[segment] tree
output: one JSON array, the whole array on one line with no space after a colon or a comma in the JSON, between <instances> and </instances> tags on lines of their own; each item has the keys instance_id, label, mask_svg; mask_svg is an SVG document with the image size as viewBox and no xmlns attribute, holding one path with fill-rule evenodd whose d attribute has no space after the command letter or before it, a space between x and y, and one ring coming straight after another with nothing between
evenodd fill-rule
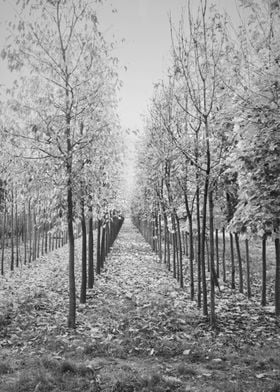
<instances>
[{"instance_id":1,"label":"tree","mask_svg":"<svg viewBox=\"0 0 280 392\"><path fill-rule=\"evenodd\" d=\"M75 213L74 207L75 201L74 185L79 176L79 155L86 146L93 144L97 134L108 131L108 114L113 105L105 106L108 102L112 103L111 97L117 87L116 74L110 62L107 45L99 32L94 3L89 3L84 0L58 0L46 2L42 1L22 1L19 10L15 17L15 24L11 24L13 33L6 47L2 52L2 56L7 58L11 70L21 69L23 76L18 83L14 99L15 114L20 117L15 130L18 137L24 137L29 143L29 149L35 158L50 162L49 165L56 168L55 180L64 188L67 202L67 220L69 243L69 305L68 326L74 329L76 316L76 301L73 221Z\"/></svg>"},{"instance_id":2,"label":"tree","mask_svg":"<svg viewBox=\"0 0 280 392\"><path fill-rule=\"evenodd\" d=\"M279 129L279 94L280 90L279 69L279 43L280 31L279 27L280 11L280 2L276 1L262 1L242 2L243 8L247 14L249 30L243 25L239 35L241 46L235 67L240 82L235 97L235 130L239 139L235 151L235 160L239 174L238 178L239 190L239 200L232 225L237 231L246 231L249 235L256 234L263 238L263 295L262 302L265 303L266 268L265 255L265 241L267 235L272 235L275 241L276 255L275 304L276 315L280 313L279 253L278 249L280 207L279 202L279 154L280 148Z\"/></svg>"},{"instance_id":3,"label":"tree","mask_svg":"<svg viewBox=\"0 0 280 392\"><path fill-rule=\"evenodd\" d=\"M225 19L214 9L209 10L207 1L201 0L198 9L197 16L194 18L189 9L188 23L185 28L183 21L178 31L173 31L173 57L175 72L180 75L183 81L189 103L186 108L184 103L179 103L185 110L188 116L197 120L200 125L198 129L201 139L202 152L200 161L194 163L199 166L200 172L203 176L203 187L201 237L201 269L202 275L203 309L204 314L208 315L205 261L205 254L207 230L207 217L209 217L210 268L211 282L211 316L211 324L215 327L215 287L216 275L214 261L214 193L216 178L214 169L219 163L221 154L215 154L215 130L214 126L215 106L219 105L217 91L220 81L220 71L222 67L222 63L225 39Z\"/></svg>"}]
</instances>

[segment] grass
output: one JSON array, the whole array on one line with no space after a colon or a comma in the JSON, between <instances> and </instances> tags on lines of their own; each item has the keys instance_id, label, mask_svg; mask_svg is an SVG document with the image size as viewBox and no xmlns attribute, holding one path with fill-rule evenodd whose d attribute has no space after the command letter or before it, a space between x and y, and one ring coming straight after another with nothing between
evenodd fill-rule
<instances>
[{"instance_id":1,"label":"grass","mask_svg":"<svg viewBox=\"0 0 280 392\"><path fill-rule=\"evenodd\" d=\"M11 382L8 377L5 383L1 383L1 392L29 392L33 391L40 392L61 392L65 391L78 392L99 392L100 390L94 370L84 364L69 360L63 360L60 362L52 358L44 357L40 362L35 362L26 358L24 365L24 372L21 372L18 377L13 377ZM10 372L10 368L1 366L0 369L6 373Z\"/></svg>"},{"instance_id":2,"label":"grass","mask_svg":"<svg viewBox=\"0 0 280 392\"><path fill-rule=\"evenodd\" d=\"M144 270L143 278L148 277L146 283L139 287L138 294L147 305L143 307L141 301L132 306L125 295L116 290L118 280L114 283L113 278L124 271L116 269L117 274L110 274L112 283L102 285L102 276L99 282L100 293L89 300L86 306L79 309L79 320L86 319L86 323L79 324L76 330L71 332L59 324L64 314L61 305L58 313L50 307L51 293L47 290L42 291L38 285L31 295L21 295L20 315L28 315L27 319L34 327L31 340L27 322L20 326L14 319L11 325L4 325L9 321L4 318L2 323L9 333L0 350L0 392L174 392L214 392L224 391L235 392L280 392L280 385L277 378L280 374L279 344L277 325L272 329L273 320L269 315L247 324L251 317L246 305L248 301L239 310L230 308L224 314L229 315L220 321L221 327L216 333L210 330L205 318L198 315L188 300L183 290L175 290L172 279L166 279L165 273L161 275L160 266L156 265L156 272L150 269ZM151 296L149 291L144 295L146 286L157 289L153 276L157 274L170 292L171 296L162 295L162 287ZM101 331L99 335L89 333L88 324ZM19 342L12 338L12 345L8 341L12 335L18 336ZM259 379L255 376L264 373L268 375ZM47 287L52 287L52 279ZM244 325L240 322L240 318L244 320ZM257 332L259 326L264 328Z\"/></svg>"},{"instance_id":3,"label":"grass","mask_svg":"<svg viewBox=\"0 0 280 392\"><path fill-rule=\"evenodd\" d=\"M176 369L176 374L180 376L189 377L193 377L197 375L197 371L193 368L193 366L186 364L182 363L178 365Z\"/></svg>"}]
</instances>

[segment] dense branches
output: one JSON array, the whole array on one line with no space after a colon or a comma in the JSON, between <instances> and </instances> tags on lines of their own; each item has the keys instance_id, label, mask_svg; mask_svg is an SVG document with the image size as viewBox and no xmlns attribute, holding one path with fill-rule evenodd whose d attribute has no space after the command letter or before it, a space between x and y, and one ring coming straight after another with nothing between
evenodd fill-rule
<instances>
[{"instance_id":1,"label":"dense branches","mask_svg":"<svg viewBox=\"0 0 280 392\"><path fill-rule=\"evenodd\" d=\"M200 1L195 17L189 10L186 24L184 16L178 28L171 24L173 66L169 69L169 81L157 83L147 120L144 148L140 151L139 172L140 179L137 190L137 200L142 199L133 205L133 213L151 219L159 207L170 232L178 230L173 217L188 224L191 248L190 267L193 272L192 260L196 259L198 284L197 289L198 306L201 306L201 294L204 315L208 314L208 290L210 289L211 325L215 326L215 284L218 286L219 260L215 266L215 249L218 243L218 230L227 224L233 248L235 242L237 251L239 292L244 292L243 273L239 244L239 233L246 233L247 239L254 233L262 238L264 234L276 239L276 278L275 297L276 313L279 314L279 214L279 35L279 1L243 1L241 6L245 16L238 31L238 41L229 26L228 20L213 7L208 7L207 1ZM209 243L209 258L210 288L207 284L206 252ZM231 275L233 289L236 281L234 257L232 252ZM262 283L265 289L265 270ZM191 278L192 294L193 299L193 282ZM226 276L224 268L224 281Z\"/></svg>"}]
</instances>

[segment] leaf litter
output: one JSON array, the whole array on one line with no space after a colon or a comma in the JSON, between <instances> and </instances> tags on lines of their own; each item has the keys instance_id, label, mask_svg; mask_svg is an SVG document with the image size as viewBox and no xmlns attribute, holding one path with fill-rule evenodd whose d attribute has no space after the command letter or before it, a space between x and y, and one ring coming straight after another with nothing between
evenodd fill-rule
<instances>
[{"instance_id":1,"label":"leaf litter","mask_svg":"<svg viewBox=\"0 0 280 392\"><path fill-rule=\"evenodd\" d=\"M257 302L226 289L217 300L218 329L210 330L208 321L197 308L196 303L190 301L188 288L182 290L165 267L161 264L130 221L126 220L101 275L97 277L94 288L88 291L87 303L77 307L77 327L75 331L67 329L68 283L67 267L68 249L63 247L41 258L34 264L25 266L0 280L0 387L1 391L79 391L108 391L113 392L140 391L271 391L280 390L280 361L279 357L280 341L279 321L273 315L270 308L261 308ZM81 249L81 243L79 239L76 244L77 266L77 296L81 278L79 253Z\"/></svg>"}]
</instances>

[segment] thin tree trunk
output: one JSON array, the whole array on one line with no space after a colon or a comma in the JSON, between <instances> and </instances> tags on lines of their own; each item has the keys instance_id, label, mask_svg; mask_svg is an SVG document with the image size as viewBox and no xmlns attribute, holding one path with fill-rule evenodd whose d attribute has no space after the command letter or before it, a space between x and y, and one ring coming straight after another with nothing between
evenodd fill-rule
<instances>
[{"instance_id":1,"label":"thin tree trunk","mask_svg":"<svg viewBox=\"0 0 280 392\"><path fill-rule=\"evenodd\" d=\"M24 252L24 265L26 265L27 261L27 217L25 208L25 204L24 206L23 215L23 234Z\"/></svg>"},{"instance_id":2,"label":"thin tree trunk","mask_svg":"<svg viewBox=\"0 0 280 392\"><path fill-rule=\"evenodd\" d=\"M235 269L234 254L233 237L232 233L230 233L230 241L231 259L231 288L234 289L235 289Z\"/></svg>"},{"instance_id":3,"label":"thin tree trunk","mask_svg":"<svg viewBox=\"0 0 280 392\"><path fill-rule=\"evenodd\" d=\"M34 221L33 230L33 257L33 261L36 260L37 252L37 231L36 218L36 214L35 209L34 207L33 216L33 223Z\"/></svg>"},{"instance_id":4,"label":"thin tree trunk","mask_svg":"<svg viewBox=\"0 0 280 392\"><path fill-rule=\"evenodd\" d=\"M223 281L225 282L227 281L226 274L226 259L225 255L226 251L226 246L225 233L225 229L223 226L222 233L223 244L222 255L223 271Z\"/></svg>"},{"instance_id":5,"label":"thin tree trunk","mask_svg":"<svg viewBox=\"0 0 280 392\"><path fill-rule=\"evenodd\" d=\"M190 217L188 218L189 224L189 250L190 270L190 291L191 299L193 302L195 294L194 289L194 245L193 230L193 226L192 217Z\"/></svg>"},{"instance_id":6,"label":"thin tree trunk","mask_svg":"<svg viewBox=\"0 0 280 392\"><path fill-rule=\"evenodd\" d=\"M213 214L214 210L213 196L213 192L210 188L209 191L209 231L210 253L210 275L211 279L210 280L211 284L210 299L210 323L213 328L217 327L216 326L215 301L215 281L217 278L215 270L215 260L214 249L215 245L214 240L214 218Z\"/></svg>"},{"instance_id":7,"label":"thin tree trunk","mask_svg":"<svg viewBox=\"0 0 280 392\"><path fill-rule=\"evenodd\" d=\"M89 229L88 240L88 287L89 289L93 288L94 280L94 265L93 258L94 260L93 254L94 250L93 237L93 221L92 210L92 206L90 206L89 209L90 214L89 221Z\"/></svg>"},{"instance_id":8,"label":"thin tree trunk","mask_svg":"<svg viewBox=\"0 0 280 392\"><path fill-rule=\"evenodd\" d=\"M70 328L75 328L76 324L76 298L75 275L75 243L73 225L73 204L72 193L71 170L71 165L68 169L68 178L67 201L68 225L69 249L69 303L68 326Z\"/></svg>"},{"instance_id":9,"label":"thin tree trunk","mask_svg":"<svg viewBox=\"0 0 280 392\"><path fill-rule=\"evenodd\" d=\"M101 269L105 268L104 267L105 257L105 244L106 228L106 224L107 223L103 224L102 230L101 245Z\"/></svg>"},{"instance_id":10,"label":"thin tree trunk","mask_svg":"<svg viewBox=\"0 0 280 392\"><path fill-rule=\"evenodd\" d=\"M11 261L10 268L12 272L14 269L14 193L12 188L12 192L11 209Z\"/></svg>"},{"instance_id":11,"label":"thin tree trunk","mask_svg":"<svg viewBox=\"0 0 280 392\"><path fill-rule=\"evenodd\" d=\"M220 276L219 259L219 232L217 228L215 231L215 240L216 256L216 273L218 279Z\"/></svg>"},{"instance_id":12,"label":"thin tree trunk","mask_svg":"<svg viewBox=\"0 0 280 392\"><path fill-rule=\"evenodd\" d=\"M202 215L203 217L202 221L201 240L201 272L202 284L203 304L202 302L203 308L203 315L206 316L208 315L207 293L206 269L205 255L206 247L206 238L207 232L206 234L207 212L207 205L208 195L209 179L208 175L207 173L205 180L204 186L203 207L203 211Z\"/></svg>"},{"instance_id":13,"label":"thin tree trunk","mask_svg":"<svg viewBox=\"0 0 280 392\"><path fill-rule=\"evenodd\" d=\"M276 237L275 242L275 249L276 263L275 282L275 312L276 316L280 316L280 239Z\"/></svg>"},{"instance_id":14,"label":"thin tree trunk","mask_svg":"<svg viewBox=\"0 0 280 392\"><path fill-rule=\"evenodd\" d=\"M180 287L183 288L184 286L183 266L183 260L182 247L182 243L180 227L180 222L178 217L176 213L177 228L178 230L178 242L179 260L179 277Z\"/></svg>"},{"instance_id":15,"label":"thin tree trunk","mask_svg":"<svg viewBox=\"0 0 280 392\"><path fill-rule=\"evenodd\" d=\"M248 239L245 240L246 258L247 276L247 297L250 298L251 298L251 292L250 275L250 265L249 248L249 243Z\"/></svg>"},{"instance_id":16,"label":"thin tree trunk","mask_svg":"<svg viewBox=\"0 0 280 392\"><path fill-rule=\"evenodd\" d=\"M29 263L31 263L32 259L32 232L33 234L32 226L32 222L31 205L31 201L29 200L28 210L29 220L28 218L29 228L28 232L29 236Z\"/></svg>"},{"instance_id":17,"label":"thin tree trunk","mask_svg":"<svg viewBox=\"0 0 280 392\"><path fill-rule=\"evenodd\" d=\"M239 238L238 233L235 233L235 240L236 246L237 256L239 271L239 292L242 293L244 292L243 277L242 261L240 247Z\"/></svg>"},{"instance_id":18,"label":"thin tree trunk","mask_svg":"<svg viewBox=\"0 0 280 392\"><path fill-rule=\"evenodd\" d=\"M196 209L197 229L197 243L196 241L197 247L197 253L196 251L197 257L197 270L198 278L197 276L198 281L197 285L198 285L197 299L198 303L198 308L201 308L202 302L202 298L201 277L201 235L200 214L200 196L199 187L197 187L196 194ZM198 177L197 180L198 182Z\"/></svg>"},{"instance_id":19,"label":"thin tree trunk","mask_svg":"<svg viewBox=\"0 0 280 392\"><path fill-rule=\"evenodd\" d=\"M100 246L101 228L101 221L98 217L97 224L97 238L96 247L97 245L96 252L97 261L96 264L96 273L99 274L101 273L101 257Z\"/></svg>"},{"instance_id":20,"label":"thin tree trunk","mask_svg":"<svg viewBox=\"0 0 280 392\"><path fill-rule=\"evenodd\" d=\"M177 276L176 271L177 273L176 266L176 234L173 228L172 237L172 242L173 258L173 277L176 278Z\"/></svg>"},{"instance_id":21,"label":"thin tree trunk","mask_svg":"<svg viewBox=\"0 0 280 392\"><path fill-rule=\"evenodd\" d=\"M18 269L19 265L19 229L18 212L17 198L17 194L16 192L15 205L15 233L16 251L16 266Z\"/></svg>"},{"instance_id":22,"label":"thin tree trunk","mask_svg":"<svg viewBox=\"0 0 280 392\"><path fill-rule=\"evenodd\" d=\"M159 214L158 217L158 253L160 262L162 262L162 227L161 218L161 214Z\"/></svg>"},{"instance_id":23,"label":"thin tree trunk","mask_svg":"<svg viewBox=\"0 0 280 392\"><path fill-rule=\"evenodd\" d=\"M2 248L1 257L1 275L4 275L4 263L5 249L5 245L6 227L6 223L7 217L6 206L5 204L3 214L4 214L2 230L2 239L1 244Z\"/></svg>"},{"instance_id":24,"label":"thin tree trunk","mask_svg":"<svg viewBox=\"0 0 280 392\"><path fill-rule=\"evenodd\" d=\"M81 282L80 303L83 303L82 304L86 303L86 298L87 278L87 239L86 226L86 222L84 212L84 201L82 197L81 202L81 216L82 236L82 271Z\"/></svg>"},{"instance_id":25,"label":"thin tree trunk","mask_svg":"<svg viewBox=\"0 0 280 392\"><path fill-rule=\"evenodd\" d=\"M264 234L262 240L262 291L261 304L262 306L266 306L267 301L266 300L266 275L267 271L266 252L266 248L267 238L266 234Z\"/></svg>"}]
</instances>

